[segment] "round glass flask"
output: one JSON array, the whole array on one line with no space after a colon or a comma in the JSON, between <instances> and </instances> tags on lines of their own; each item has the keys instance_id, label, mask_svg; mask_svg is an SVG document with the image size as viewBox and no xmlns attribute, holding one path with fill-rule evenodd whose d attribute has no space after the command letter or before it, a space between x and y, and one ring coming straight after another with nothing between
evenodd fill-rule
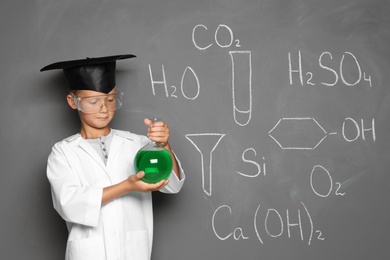
<instances>
[{"instance_id":1,"label":"round glass flask","mask_svg":"<svg viewBox=\"0 0 390 260\"><path fill-rule=\"evenodd\" d=\"M168 150L162 147L161 143L155 142L151 142L140 149L137 153L134 162L136 172L143 171L145 172L145 176L142 179L143 181L149 183L156 183L162 180L168 179L172 171L173 164L171 156ZM151 120L154 123L162 120L155 118Z\"/></svg>"}]
</instances>

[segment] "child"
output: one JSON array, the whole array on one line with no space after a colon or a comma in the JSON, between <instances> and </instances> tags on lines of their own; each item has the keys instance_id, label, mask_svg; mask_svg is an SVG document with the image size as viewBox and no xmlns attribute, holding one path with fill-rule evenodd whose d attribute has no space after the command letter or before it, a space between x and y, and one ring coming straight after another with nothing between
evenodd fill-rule
<instances>
[{"instance_id":1,"label":"child","mask_svg":"<svg viewBox=\"0 0 390 260\"><path fill-rule=\"evenodd\" d=\"M143 120L148 128L148 136L150 140L162 143L171 154L173 159L173 171L168 180L163 180L154 184L149 184L141 180L145 172L134 173L133 160L138 150L148 143L148 138L125 131L111 129L109 125L115 114L115 110L121 107L123 94L116 88L115 77L116 61L136 57L132 55L120 55L98 58L60 62L46 66L41 71L56 69L62 69L70 85L70 91L66 99L72 109L77 109L81 124L80 132L55 144L48 159L47 176L51 186L53 203L55 209L66 222L69 232L65 260L95 260L124 259L145 260L150 259L153 236L153 223L151 191L160 191L168 193L178 193L184 183L184 174L168 142L170 132L168 126L163 122L153 122L148 119Z\"/></svg>"}]
</instances>

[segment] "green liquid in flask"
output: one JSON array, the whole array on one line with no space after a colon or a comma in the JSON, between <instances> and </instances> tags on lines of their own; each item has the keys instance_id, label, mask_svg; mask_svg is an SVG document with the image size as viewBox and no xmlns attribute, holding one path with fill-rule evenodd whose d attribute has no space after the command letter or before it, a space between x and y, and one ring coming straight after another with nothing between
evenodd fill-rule
<instances>
[{"instance_id":1,"label":"green liquid in flask","mask_svg":"<svg viewBox=\"0 0 390 260\"><path fill-rule=\"evenodd\" d=\"M162 148L158 149L144 150L142 149L138 151L137 155L136 155L134 163L136 171L145 171L145 176L141 179L145 182L150 183L156 183L162 180L168 179L171 173L173 165L171 156L168 150Z\"/></svg>"}]
</instances>

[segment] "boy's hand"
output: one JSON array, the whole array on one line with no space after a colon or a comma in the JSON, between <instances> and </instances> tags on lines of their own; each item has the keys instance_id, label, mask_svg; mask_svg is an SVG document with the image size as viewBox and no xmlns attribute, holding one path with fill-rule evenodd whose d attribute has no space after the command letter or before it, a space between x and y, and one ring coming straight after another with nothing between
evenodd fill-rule
<instances>
[{"instance_id":1,"label":"boy's hand","mask_svg":"<svg viewBox=\"0 0 390 260\"><path fill-rule=\"evenodd\" d=\"M146 192L157 191L161 189L167 185L169 181L167 180L161 180L161 181L154 184L150 184L145 182L141 180L144 176L146 174L142 171L139 172L128 177L127 181L129 182L131 188L130 189L131 191Z\"/></svg>"},{"instance_id":2,"label":"boy's hand","mask_svg":"<svg viewBox=\"0 0 390 260\"><path fill-rule=\"evenodd\" d=\"M145 117L144 122L148 127L148 133L147 135L152 141L157 142L161 144L161 146L165 147L168 143L170 132L168 125L165 122L161 121L153 123L150 119L146 118Z\"/></svg>"},{"instance_id":3,"label":"boy's hand","mask_svg":"<svg viewBox=\"0 0 390 260\"><path fill-rule=\"evenodd\" d=\"M103 192L101 204L104 205L116 198L117 198L127 193L132 192L145 192L158 191L164 187L168 184L168 180L163 180L159 182L154 184L150 184L145 182L141 180L145 175L143 171L137 173L130 176L125 180L117 184L103 188Z\"/></svg>"}]
</instances>

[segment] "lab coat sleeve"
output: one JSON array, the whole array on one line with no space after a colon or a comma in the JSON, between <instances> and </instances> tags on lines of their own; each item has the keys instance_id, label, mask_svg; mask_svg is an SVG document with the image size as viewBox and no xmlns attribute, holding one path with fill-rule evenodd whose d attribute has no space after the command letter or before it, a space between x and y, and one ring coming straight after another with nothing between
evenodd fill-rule
<instances>
[{"instance_id":1,"label":"lab coat sleeve","mask_svg":"<svg viewBox=\"0 0 390 260\"><path fill-rule=\"evenodd\" d=\"M178 164L180 171L180 178L178 178L176 174L172 171L170 176L168 180L169 180L169 183L164 188L160 190L160 192L165 193L178 193L181 189L184 183L185 179L185 175L182 167L180 162L177 157L176 154L173 153L178 163Z\"/></svg>"},{"instance_id":2,"label":"lab coat sleeve","mask_svg":"<svg viewBox=\"0 0 390 260\"><path fill-rule=\"evenodd\" d=\"M56 144L53 148L51 154L49 155L47 167L47 176L51 186L53 205L56 210L65 221L94 227L98 225L101 206L101 201L103 190L103 188L86 186L82 186L80 180L62 149L61 144Z\"/></svg>"}]
</instances>

